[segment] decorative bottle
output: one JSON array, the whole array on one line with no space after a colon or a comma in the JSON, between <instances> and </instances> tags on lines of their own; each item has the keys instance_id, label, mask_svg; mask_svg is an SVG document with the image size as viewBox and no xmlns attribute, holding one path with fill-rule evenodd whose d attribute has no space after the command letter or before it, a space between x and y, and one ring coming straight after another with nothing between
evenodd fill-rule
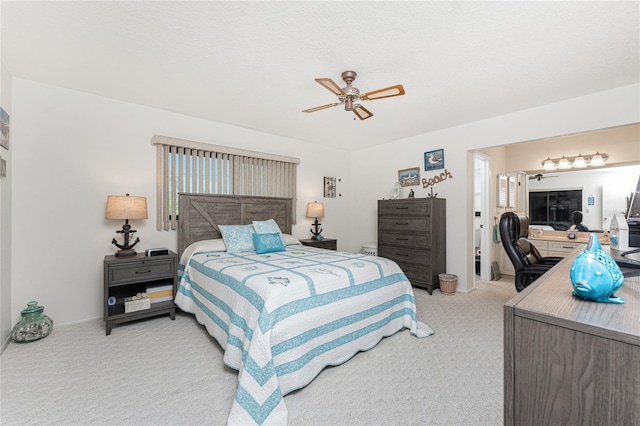
<instances>
[{"instance_id":1,"label":"decorative bottle","mask_svg":"<svg viewBox=\"0 0 640 426\"><path fill-rule=\"evenodd\" d=\"M44 307L38 305L38 301L32 301L27 304L27 308L21 311L22 318L14 327L11 334L12 339L18 343L27 343L41 339L49 335L53 328L53 321L47 316L43 314Z\"/></svg>"}]
</instances>

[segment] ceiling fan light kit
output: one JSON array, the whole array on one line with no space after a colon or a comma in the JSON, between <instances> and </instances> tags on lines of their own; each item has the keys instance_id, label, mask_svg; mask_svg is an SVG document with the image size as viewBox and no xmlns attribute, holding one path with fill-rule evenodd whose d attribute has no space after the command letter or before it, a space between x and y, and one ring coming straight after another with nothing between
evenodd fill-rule
<instances>
[{"instance_id":1,"label":"ceiling fan light kit","mask_svg":"<svg viewBox=\"0 0 640 426\"><path fill-rule=\"evenodd\" d=\"M310 113L339 105L344 105L345 111L353 111L356 117L362 120L372 117L372 113L357 102L362 101L374 100L403 95L406 94L402 85L396 85L368 92L361 95L359 89L351 85L358 74L354 71L345 71L340 75L347 85L341 89L331 78L318 78L314 80L337 96L340 102L324 105L303 110L302 112Z\"/></svg>"}]
</instances>

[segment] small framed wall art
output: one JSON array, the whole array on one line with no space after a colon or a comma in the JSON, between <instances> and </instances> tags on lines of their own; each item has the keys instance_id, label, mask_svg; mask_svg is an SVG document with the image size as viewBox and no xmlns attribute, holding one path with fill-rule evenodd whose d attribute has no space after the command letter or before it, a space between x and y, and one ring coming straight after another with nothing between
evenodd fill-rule
<instances>
[{"instance_id":1,"label":"small framed wall art","mask_svg":"<svg viewBox=\"0 0 640 426\"><path fill-rule=\"evenodd\" d=\"M336 198L336 178L334 177L324 177L324 197L327 198Z\"/></svg>"},{"instance_id":2,"label":"small framed wall art","mask_svg":"<svg viewBox=\"0 0 640 426\"><path fill-rule=\"evenodd\" d=\"M444 149L437 149L439 150L429 151L424 153L424 171L443 169L445 167L444 156Z\"/></svg>"},{"instance_id":3,"label":"small framed wall art","mask_svg":"<svg viewBox=\"0 0 640 426\"><path fill-rule=\"evenodd\" d=\"M10 117L8 113L0 106L0 146L8 150L9 149L10 131Z\"/></svg>"},{"instance_id":4,"label":"small framed wall art","mask_svg":"<svg viewBox=\"0 0 640 426\"><path fill-rule=\"evenodd\" d=\"M398 171L398 181L402 187L409 186L419 185L420 181L420 171L418 167L411 168Z\"/></svg>"}]
</instances>

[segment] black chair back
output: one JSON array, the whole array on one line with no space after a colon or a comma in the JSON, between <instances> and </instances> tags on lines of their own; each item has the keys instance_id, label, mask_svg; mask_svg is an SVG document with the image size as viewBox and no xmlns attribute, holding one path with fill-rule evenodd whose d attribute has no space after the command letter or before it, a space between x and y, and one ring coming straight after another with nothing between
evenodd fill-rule
<instances>
[{"instance_id":1,"label":"black chair back","mask_svg":"<svg viewBox=\"0 0 640 426\"><path fill-rule=\"evenodd\" d=\"M556 257L542 257L534 245L527 239L530 221L528 217L514 212L506 212L501 216L500 223L500 234L503 247L514 267L516 275L515 280L515 284L517 291L521 291L556 264L562 258Z\"/></svg>"}]
</instances>

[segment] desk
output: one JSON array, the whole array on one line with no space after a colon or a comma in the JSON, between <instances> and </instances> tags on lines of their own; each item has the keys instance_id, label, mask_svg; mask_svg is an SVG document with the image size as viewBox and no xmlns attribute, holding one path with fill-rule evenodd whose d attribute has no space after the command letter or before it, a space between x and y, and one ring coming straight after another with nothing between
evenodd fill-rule
<instances>
[{"instance_id":1,"label":"desk","mask_svg":"<svg viewBox=\"0 0 640 426\"><path fill-rule=\"evenodd\" d=\"M626 304L618 305L586 301L572 296L573 289L569 276L571 264L581 249L577 249L504 306L504 425L592 424L621 425L640 424L640 277L628 277L616 294L624 299Z\"/></svg>"}]
</instances>

